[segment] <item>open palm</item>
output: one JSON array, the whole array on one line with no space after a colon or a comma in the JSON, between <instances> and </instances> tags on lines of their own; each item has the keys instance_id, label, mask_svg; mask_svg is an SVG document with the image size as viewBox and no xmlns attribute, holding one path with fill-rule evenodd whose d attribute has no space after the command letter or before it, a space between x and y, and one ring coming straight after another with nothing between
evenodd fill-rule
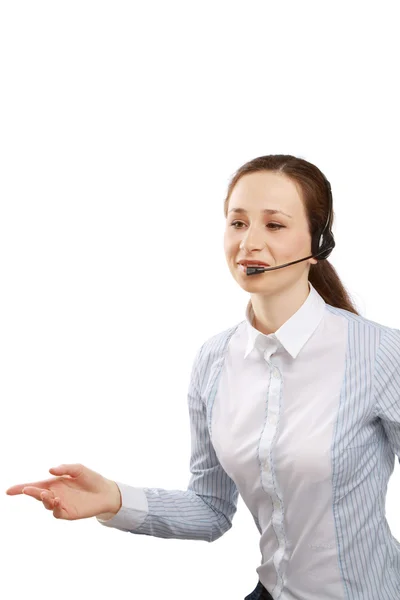
<instances>
[{"instance_id":1,"label":"open palm","mask_svg":"<svg viewBox=\"0 0 400 600\"><path fill-rule=\"evenodd\" d=\"M73 520L92 517L108 511L111 487L116 484L84 466L79 464L72 465L62 465L56 468L49 469L49 472L60 476L49 479L30 483L19 484L11 487L5 492L9 495L15 495L24 493L42 502L46 508L53 511L54 517L69 520Z\"/></svg>"}]
</instances>

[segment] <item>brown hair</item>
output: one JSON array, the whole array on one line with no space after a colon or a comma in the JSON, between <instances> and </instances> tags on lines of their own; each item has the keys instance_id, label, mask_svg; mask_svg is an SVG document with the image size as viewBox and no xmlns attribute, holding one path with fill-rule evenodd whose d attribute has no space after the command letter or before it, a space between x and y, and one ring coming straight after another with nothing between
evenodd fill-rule
<instances>
[{"instance_id":1,"label":"brown hair","mask_svg":"<svg viewBox=\"0 0 400 600\"><path fill-rule=\"evenodd\" d=\"M300 188L306 212L308 225L311 237L317 229L324 226L328 217L329 205L329 199L326 181L321 171L313 164L303 159L290 155L269 155L256 158L246 163L236 171L229 184L226 198L224 202L224 214L226 219L230 196L234 187L241 177L247 174L262 171L267 171L283 173L294 181ZM327 259L321 260L317 259L319 263L310 265L309 276L309 281L327 304L359 315L347 291L341 281L335 269ZM334 214L333 207L329 226L332 230Z\"/></svg>"}]
</instances>

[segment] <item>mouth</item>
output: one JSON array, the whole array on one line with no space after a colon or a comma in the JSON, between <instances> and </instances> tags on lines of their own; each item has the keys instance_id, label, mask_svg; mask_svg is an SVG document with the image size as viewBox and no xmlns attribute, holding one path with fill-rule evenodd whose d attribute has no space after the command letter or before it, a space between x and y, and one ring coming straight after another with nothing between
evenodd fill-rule
<instances>
[{"instance_id":1,"label":"mouth","mask_svg":"<svg viewBox=\"0 0 400 600\"><path fill-rule=\"evenodd\" d=\"M270 265L266 263L262 262L250 261L242 261L238 263L239 266L243 266L245 267L249 266L254 267L270 267Z\"/></svg>"},{"instance_id":2,"label":"mouth","mask_svg":"<svg viewBox=\"0 0 400 600\"><path fill-rule=\"evenodd\" d=\"M264 261L248 260L242 260L237 263L246 266L260 266L264 267L264 266L268 267L271 266L267 263L262 262Z\"/></svg>"}]
</instances>

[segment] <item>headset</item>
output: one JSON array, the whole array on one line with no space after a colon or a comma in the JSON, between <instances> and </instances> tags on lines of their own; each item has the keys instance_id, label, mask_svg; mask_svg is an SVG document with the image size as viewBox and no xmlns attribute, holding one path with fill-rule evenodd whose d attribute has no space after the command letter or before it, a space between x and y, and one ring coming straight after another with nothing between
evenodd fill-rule
<instances>
[{"instance_id":1,"label":"headset","mask_svg":"<svg viewBox=\"0 0 400 600\"><path fill-rule=\"evenodd\" d=\"M328 191L329 205L329 210L327 219L325 224L322 228L318 228L312 236L312 246L311 248L312 254L301 259L273 267L254 267L248 266L246 272L247 275L252 275L278 269L301 262L310 258L318 258L318 260L324 260L329 257L336 244L334 238L331 228L331 219L333 211L333 201L331 187L330 183L326 177L322 173Z\"/></svg>"}]
</instances>

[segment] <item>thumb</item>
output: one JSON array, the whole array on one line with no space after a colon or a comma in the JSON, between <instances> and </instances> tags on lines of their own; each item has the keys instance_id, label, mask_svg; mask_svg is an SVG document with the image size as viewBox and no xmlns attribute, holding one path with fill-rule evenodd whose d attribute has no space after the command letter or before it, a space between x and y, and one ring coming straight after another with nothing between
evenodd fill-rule
<instances>
[{"instance_id":1,"label":"thumb","mask_svg":"<svg viewBox=\"0 0 400 600\"><path fill-rule=\"evenodd\" d=\"M83 469L82 465L78 464L63 464L54 468L49 468L49 472L55 475L69 475L73 477L77 477L82 474Z\"/></svg>"}]
</instances>

